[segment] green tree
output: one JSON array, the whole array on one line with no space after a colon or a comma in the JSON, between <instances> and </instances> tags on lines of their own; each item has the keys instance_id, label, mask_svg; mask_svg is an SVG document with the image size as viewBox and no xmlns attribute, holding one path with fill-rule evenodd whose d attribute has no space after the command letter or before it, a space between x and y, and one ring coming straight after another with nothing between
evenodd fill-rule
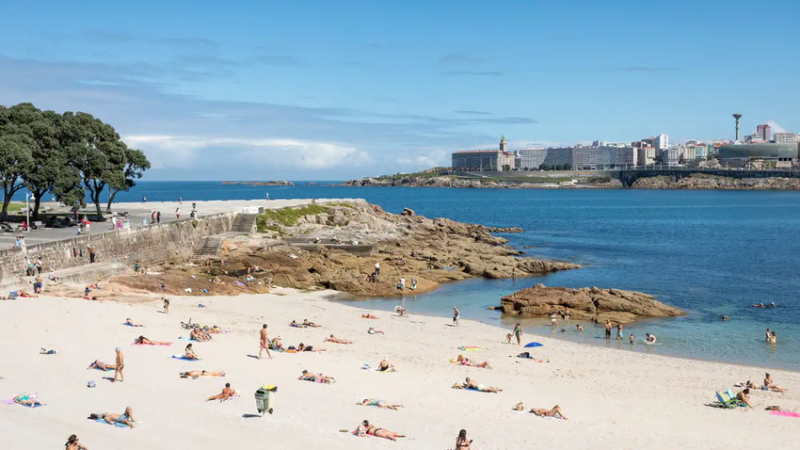
<instances>
[{"instance_id":1,"label":"green tree","mask_svg":"<svg viewBox=\"0 0 800 450\"><path fill-rule=\"evenodd\" d=\"M79 112L75 113L65 112L63 116L63 127L70 145L67 151L70 163L79 171L84 187L96 209L96 213L102 220L102 209L99 197L109 183L119 186L121 177L125 169L126 146L122 141L112 126L104 123L90 114Z\"/></svg>"},{"instance_id":2,"label":"green tree","mask_svg":"<svg viewBox=\"0 0 800 450\"><path fill-rule=\"evenodd\" d=\"M0 182L3 188L3 202L0 218L7 218L9 204L13 195L24 187L22 176L29 170L32 163L31 153L35 143L31 136L30 127L19 124L24 121L19 118L28 112L24 110L13 110L0 105Z\"/></svg>"},{"instance_id":3,"label":"green tree","mask_svg":"<svg viewBox=\"0 0 800 450\"><path fill-rule=\"evenodd\" d=\"M126 147L125 156L126 161L124 166L124 170L121 173L117 172L109 179L109 189L110 193L106 211L107 213L111 213L111 206L117 193L121 191L126 191L135 186L135 180L141 179L145 171L149 169L151 165L142 151Z\"/></svg>"}]
</instances>

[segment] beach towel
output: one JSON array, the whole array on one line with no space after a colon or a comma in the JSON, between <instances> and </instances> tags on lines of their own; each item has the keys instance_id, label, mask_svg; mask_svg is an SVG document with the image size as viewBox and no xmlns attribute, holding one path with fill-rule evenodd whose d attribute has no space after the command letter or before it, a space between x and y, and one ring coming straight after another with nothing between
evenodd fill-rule
<instances>
[{"instance_id":1,"label":"beach towel","mask_svg":"<svg viewBox=\"0 0 800 450\"><path fill-rule=\"evenodd\" d=\"M99 418L95 420L96 422L117 427L118 428L129 428L129 426L123 423L119 422L115 422L111 424L107 423L103 418ZM133 422L138 425L139 423L137 422Z\"/></svg>"},{"instance_id":2,"label":"beach towel","mask_svg":"<svg viewBox=\"0 0 800 450\"><path fill-rule=\"evenodd\" d=\"M793 412L787 411L772 411L771 410L770 415L781 416L787 417L800 418L800 413Z\"/></svg>"},{"instance_id":3,"label":"beach towel","mask_svg":"<svg viewBox=\"0 0 800 450\"><path fill-rule=\"evenodd\" d=\"M460 350L465 351L483 351L487 349L485 348L473 346L462 346L457 348Z\"/></svg>"},{"instance_id":4,"label":"beach towel","mask_svg":"<svg viewBox=\"0 0 800 450\"><path fill-rule=\"evenodd\" d=\"M542 347L543 345L543 344L536 342L530 342L523 347L527 348L538 347Z\"/></svg>"},{"instance_id":5,"label":"beach towel","mask_svg":"<svg viewBox=\"0 0 800 450\"><path fill-rule=\"evenodd\" d=\"M192 341L200 342L201 341L196 341L195 339L190 337L181 336L177 339L179 340Z\"/></svg>"},{"instance_id":6,"label":"beach towel","mask_svg":"<svg viewBox=\"0 0 800 450\"><path fill-rule=\"evenodd\" d=\"M171 341L170 343L161 343L143 344L135 342L134 342L130 345L141 346L170 346L172 345Z\"/></svg>"},{"instance_id":7,"label":"beach towel","mask_svg":"<svg viewBox=\"0 0 800 450\"><path fill-rule=\"evenodd\" d=\"M8 399L0 400L1 403L5 404L14 405L14 404L22 406L31 408L35 408L40 406L44 406L44 404L27 405L25 404L18 403L14 401L14 398L12 398Z\"/></svg>"},{"instance_id":8,"label":"beach towel","mask_svg":"<svg viewBox=\"0 0 800 450\"><path fill-rule=\"evenodd\" d=\"M178 355L172 355L171 357L172 359L176 359L188 361L198 361L201 359L191 359L186 357L185 355L180 354Z\"/></svg>"},{"instance_id":9,"label":"beach towel","mask_svg":"<svg viewBox=\"0 0 800 450\"><path fill-rule=\"evenodd\" d=\"M127 323L123 323L124 326L135 327L136 327L135 325Z\"/></svg>"}]
</instances>

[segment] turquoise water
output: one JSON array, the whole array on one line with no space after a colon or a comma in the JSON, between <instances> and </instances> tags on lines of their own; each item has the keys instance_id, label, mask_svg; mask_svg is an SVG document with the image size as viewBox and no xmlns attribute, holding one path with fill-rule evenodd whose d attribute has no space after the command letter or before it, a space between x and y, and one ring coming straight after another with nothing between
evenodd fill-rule
<instances>
[{"instance_id":1,"label":"turquoise water","mask_svg":"<svg viewBox=\"0 0 800 450\"><path fill-rule=\"evenodd\" d=\"M659 337L657 346L647 346L637 341L632 350L800 370L800 279L797 275L800 264L800 192L592 190L496 190L303 186L283 187L222 186L217 182L141 182L132 192L119 194L119 201L139 201L144 194L150 200L209 200L263 198L267 191L271 198L363 198L393 213L408 207L423 215L497 226L522 226L526 232L507 236L513 245L534 256L578 262L585 268L533 278L510 280L472 280L444 285L434 292L402 300L409 312L450 317L455 304L461 309L462 317L512 327L514 322L502 319L499 313L484 308L498 304L502 296L537 283L574 287L593 286L635 290L653 294L660 300L687 310L689 314L681 318L644 321L626 327L626 336L632 332L640 339L647 331ZM556 337L606 346L602 330L584 322L585 333L574 332L574 320L567 332L554 331ZM400 299L370 299L356 303L368 308L392 309ZM525 321L526 332L549 335L552 329L539 321ZM766 327L777 331L778 345L769 345L762 340ZM750 308L751 303L774 301L779 307L772 309ZM611 341L608 345L630 350L630 344ZM719 321L722 314L730 315L731 321Z\"/></svg>"}]
</instances>

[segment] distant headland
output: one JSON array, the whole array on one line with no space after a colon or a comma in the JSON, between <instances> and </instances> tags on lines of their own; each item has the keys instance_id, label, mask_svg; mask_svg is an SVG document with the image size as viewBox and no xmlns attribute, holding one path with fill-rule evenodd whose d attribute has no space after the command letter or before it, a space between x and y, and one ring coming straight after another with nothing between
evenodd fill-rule
<instances>
[{"instance_id":1,"label":"distant headland","mask_svg":"<svg viewBox=\"0 0 800 450\"><path fill-rule=\"evenodd\" d=\"M296 186L293 182L282 180L284 181L224 181L220 184L225 185L238 185L261 186Z\"/></svg>"}]
</instances>

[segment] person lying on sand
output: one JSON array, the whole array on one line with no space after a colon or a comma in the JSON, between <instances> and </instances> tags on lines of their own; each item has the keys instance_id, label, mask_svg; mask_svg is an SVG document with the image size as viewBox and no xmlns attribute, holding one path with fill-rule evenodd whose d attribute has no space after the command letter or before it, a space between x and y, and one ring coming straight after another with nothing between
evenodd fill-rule
<instances>
[{"instance_id":1,"label":"person lying on sand","mask_svg":"<svg viewBox=\"0 0 800 450\"><path fill-rule=\"evenodd\" d=\"M406 437L405 435L393 432L382 428L378 428L371 424L366 420L364 420L353 433L354 434L360 436L366 435L370 435L387 439L394 441L398 438Z\"/></svg>"},{"instance_id":2,"label":"person lying on sand","mask_svg":"<svg viewBox=\"0 0 800 450\"><path fill-rule=\"evenodd\" d=\"M324 341L329 342L341 344L352 344L352 341L346 340L347 339L337 338L332 334L327 338Z\"/></svg>"},{"instance_id":3,"label":"person lying on sand","mask_svg":"<svg viewBox=\"0 0 800 450\"><path fill-rule=\"evenodd\" d=\"M306 370L303 370L301 375L298 379L300 380L331 384L337 381L332 377L323 375L322 373L318 374L313 374Z\"/></svg>"},{"instance_id":4,"label":"person lying on sand","mask_svg":"<svg viewBox=\"0 0 800 450\"><path fill-rule=\"evenodd\" d=\"M190 342L185 348L185 352L184 357L187 359L193 360L197 360L199 359L193 349L193 346Z\"/></svg>"},{"instance_id":5,"label":"person lying on sand","mask_svg":"<svg viewBox=\"0 0 800 450\"><path fill-rule=\"evenodd\" d=\"M127 318L124 324L125 325L133 327L144 327L144 325L142 324L136 324L132 322L130 318Z\"/></svg>"},{"instance_id":6,"label":"person lying on sand","mask_svg":"<svg viewBox=\"0 0 800 450\"><path fill-rule=\"evenodd\" d=\"M116 366L114 365L104 363L99 361L100 360L95 360L94 362L90 364L90 366L86 368L89 369L97 369L101 370L106 371L116 370Z\"/></svg>"},{"instance_id":7,"label":"person lying on sand","mask_svg":"<svg viewBox=\"0 0 800 450\"><path fill-rule=\"evenodd\" d=\"M562 414L561 410L559 405L555 405L554 407L548 410L546 409L532 408L529 412L541 417L554 417L559 418L565 420L570 420Z\"/></svg>"},{"instance_id":8,"label":"person lying on sand","mask_svg":"<svg viewBox=\"0 0 800 450\"><path fill-rule=\"evenodd\" d=\"M402 404L394 404L388 403L382 400L375 399L369 398L365 398L356 404L362 406L375 406L381 408L395 410L404 407Z\"/></svg>"},{"instance_id":9,"label":"person lying on sand","mask_svg":"<svg viewBox=\"0 0 800 450\"><path fill-rule=\"evenodd\" d=\"M196 379L200 377L225 377L226 375L225 371L213 372L202 370L193 370L195 371L183 372L180 373L180 378L189 378Z\"/></svg>"},{"instance_id":10,"label":"person lying on sand","mask_svg":"<svg viewBox=\"0 0 800 450\"><path fill-rule=\"evenodd\" d=\"M377 317L371 314L363 314L362 313L361 318L372 319L378 319Z\"/></svg>"},{"instance_id":11,"label":"person lying on sand","mask_svg":"<svg viewBox=\"0 0 800 450\"><path fill-rule=\"evenodd\" d=\"M135 420L132 416L132 411L130 406L127 406L123 414L105 413L102 414L102 418L109 424L121 423L126 425L130 427L130 428L134 428L134 424Z\"/></svg>"},{"instance_id":12,"label":"person lying on sand","mask_svg":"<svg viewBox=\"0 0 800 450\"><path fill-rule=\"evenodd\" d=\"M377 371L384 372L395 372L397 371L393 365L389 363L388 359L385 355L381 361L377 369Z\"/></svg>"},{"instance_id":13,"label":"person lying on sand","mask_svg":"<svg viewBox=\"0 0 800 450\"><path fill-rule=\"evenodd\" d=\"M290 327L301 328L306 328L308 327L300 323L297 323L294 319L289 325Z\"/></svg>"},{"instance_id":14,"label":"person lying on sand","mask_svg":"<svg viewBox=\"0 0 800 450\"><path fill-rule=\"evenodd\" d=\"M487 386L480 384L476 381L468 377L467 376L465 386L468 390L469 389L477 390L481 392L497 393L502 392L502 389L496 388L498 387Z\"/></svg>"},{"instance_id":15,"label":"person lying on sand","mask_svg":"<svg viewBox=\"0 0 800 450\"><path fill-rule=\"evenodd\" d=\"M41 406L42 404L38 399L36 394L20 394L13 398L14 403L26 406L34 407L35 406Z\"/></svg>"},{"instance_id":16,"label":"person lying on sand","mask_svg":"<svg viewBox=\"0 0 800 450\"><path fill-rule=\"evenodd\" d=\"M303 326L308 327L321 328L322 326L309 321L306 319L304 319L302 323Z\"/></svg>"},{"instance_id":17,"label":"person lying on sand","mask_svg":"<svg viewBox=\"0 0 800 450\"><path fill-rule=\"evenodd\" d=\"M456 359L451 359L450 362L466 366L482 368L493 369L487 361L479 363L471 359L465 357L459 354Z\"/></svg>"},{"instance_id":18,"label":"person lying on sand","mask_svg":"<svg viewBox=\"0 0 800 450\"><path fill-rule=\"evenodd\" d=\"M202 329L205 333L214 334L220 334L225 332L224 330L219 327L215 325L211 327L206 326L202 327Z\"/></svg>"},{"instance_id":19,"label":"person lying on sand","mask_svg":"<svg viewBox=\"0 0 800 450\"><path fill-rule=\"evenodd\" d=\"M139 336L134 342L135 344L140 345L167 345L171 344L169 342L153 341L143 336Z\"/></svg>"},{"instance_id":20,"label":"person lying on sand","mask_svg":"<svg viewBox=\"0 0 800 450\"><path fill-rule=\"evenodd\" d=\"M224 388L221 393L210 397L205 401L220 400L220 402L228 400L236 395L235 391L230 387L230 383L226 383Z\"/></svg>"},{"instance_id":21,"label":"person lying on sand","mask_svg":"<svg viewBox=\"0 0 800 450\"><path fill-rule=\"evenodd\" d=\"M373 327L369 327L368 332L368 334L386 334L382 331L378 330Z\"/></svg>"},{"instance_id":22,"label":"person lying on sand","mask_svg":"<svg viewBox=\"0 0 800 450\"><path fill-rule=\"evenodd\" d=\"M283 351L285 350L282 344L281 337L282 336L277 336L271 340L269 345L269 349L277 351Z\"/></svg>"},{"instance_id":23,"label":"person lying on sand","mask_svg":"<svg viewBox=\"0 0 800 450\"><path fill-rule=\"evenodd\" d=\"M769 373L766 373L762 389L765 390L770 390L774 392L784 393L787 390L774 384L772 379Z\"/></svg>"},{"instance_id":24,"label":"person lying on sand","mask_svg":"<svg viewBox=\"0 0 800 450\"><path fill-rule=\"evenodd\" d=\"M300 343L297 348L297 352L319 352L326 351L326 349L322 348L315 348L312 346L306 346L302 343Z\"/></svg>"}]
</instances>

